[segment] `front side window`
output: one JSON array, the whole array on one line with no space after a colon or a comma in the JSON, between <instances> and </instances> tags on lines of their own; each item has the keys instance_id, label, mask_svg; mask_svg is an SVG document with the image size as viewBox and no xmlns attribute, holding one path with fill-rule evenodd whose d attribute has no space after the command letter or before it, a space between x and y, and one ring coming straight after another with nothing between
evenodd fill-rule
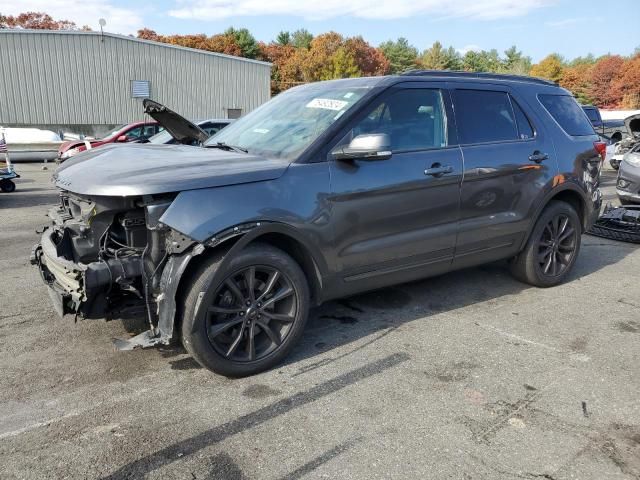
<instances>
[{"instance_id":1,"label":"front side window","mask_svg":"<svg viewBox=\"0 0 640 480\"><path fill-rule=\"evenodd\" d=\"M126 133L126 136L130 139L137 139L142 135L142 131L143 131L142 127L137 127L130 130Z\"/></svg>"},{"instance_id":2,"label":"front side window","mask_svg":"<svg viewBox=\"0 0 640 480\"><path fill-rule=\"evenodd\" d=\"M389 135L393 152L441 148L446 147L448 143L447 138L446 115L441 91L436 89L407 89L396 92L373 106L366 117L360 121L355 126L340 143L345 144L358 135L380 133Z\"/></svg>"},{"instance_id":3,"label":"front side window","mask_svg":"<svg viewBox=\"0 0 640 480\"><path fill-rule=\"evenodd\" d=\"M508 141L519 139L518 130L510 100L507 92L477 90L454 90L454 102L457 126L461 144L469 144Z\"/></svg>"},{"instance_id":4,"label":"front side window","mask_svg":"<svg viewBox=\"0 0 640 480\"><path fill-rule=\"evenodd\" d=\"M333 82L320 82L289 90L278 95L270 101L221 130L205 143L213 145L219 142L245 149L251 154L288 160L293 160L298 156L335 122L350 109L369 91L369 87L342 86Z\"/></svg>"},{"instance_id":5,"label":"front side window","mask_svg":"<svg viewBox=\"0 0 640 480\"><path fill-rule=\"evenodd\" d=\"M572 96L566 95L560 95L540 94L538 97L544 107L568 135L575 136L587 136L595 134L592 124L588 119L583 110Z\"/></svg>"}]
</instances>

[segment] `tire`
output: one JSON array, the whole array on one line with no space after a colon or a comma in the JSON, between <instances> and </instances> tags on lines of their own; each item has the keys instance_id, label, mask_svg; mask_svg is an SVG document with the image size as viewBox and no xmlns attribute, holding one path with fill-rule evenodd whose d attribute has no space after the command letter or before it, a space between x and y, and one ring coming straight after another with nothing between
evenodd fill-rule
<instances>
[{"instance_id":1,"label":"tire","mask_svg":"<svg viewBox=\"0 0 640 480\"><path fill-rule=\"evenodd\" d=\"M284 252L267 244L255 243L246 247L235 256L223 262L223 256L214 257L204 260L192 277L192 284L186 289L183 306L182 337L183 345L196 361L209 370L228 377L239 377L251 375L267 370L283 360L302 336L307 319L309 307L309 289L306 277L297 262Z\"/></svg>"},{"instance_id":2,"label":"tire","mask_svg":"<svg viewBox=\"0 0 640 480\"><path fill-rule=\"evenodd\" d=\"M571 271L579 254L581 241L582 227L579 217L573 207L566 202L558 201L552 201L545 208L538 219L524 249L511 263L510 267L512 275L519 280L534 286L546 288L562 283ZM554 231L560 232L555 235Z\"/></svg>"},{"instance_id":3,"label":"tire","mask_svg":"<svg viewBox=\"0 0 640 480\"><path fill-rule=\"evenodd\" d=\"M16 186L14 182L10 180L1 180L0 183L0 190L5 193L11 193L15 191L16 190Z\"/></svg>"}]
</instances>

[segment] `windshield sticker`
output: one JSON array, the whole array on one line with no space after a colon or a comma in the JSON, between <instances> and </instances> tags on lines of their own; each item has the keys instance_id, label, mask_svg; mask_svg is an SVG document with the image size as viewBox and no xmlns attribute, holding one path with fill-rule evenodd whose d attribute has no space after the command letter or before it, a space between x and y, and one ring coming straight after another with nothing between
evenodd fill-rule
<instances>
[{"instance_id":1,"label":"windshield sticker","mask_svg":"<svg viewBox=\"0 0 640 480\"><path fill-rule=\"evenodd\" d=\"M318 108L338 111L343 109L350 102L339 100L331 99L315 98L306 105L307 108Z\"/></svg>"},{"instance_id":2,"label":"windshield sticker","mask_svg":"<svg viewBox=\"0 0 640 480\"><path fill-rule=\"evenodd\" d=\"M354 94L353 92L349 92L347 93L342 97L348 99L352 97Z\"/></svg>"},{"instance_id":3,"label":"windshield sticker","mask_svg":"<svg viewBox=\"0 0 640 480\"><path fill-rule=\"evenodd\" d=\"M261 128L257 128L253 129L253 131L254 133L265 134L269 132L269 129Z\"/></svg>"}]
</instances>

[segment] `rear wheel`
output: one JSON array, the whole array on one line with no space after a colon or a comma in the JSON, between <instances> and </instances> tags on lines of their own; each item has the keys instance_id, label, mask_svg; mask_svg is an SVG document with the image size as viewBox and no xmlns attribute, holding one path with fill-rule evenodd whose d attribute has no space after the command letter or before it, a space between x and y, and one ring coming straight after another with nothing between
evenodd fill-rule
<instances>
[{"instance_id":1,"label":"rear wheel","mask_svg":"<svg viewBox=\"0 0 640 480\"><path fill-rule=\"evenodd\" d=\"M562 282L570 272L574 265L580 249L582 228L580 220L574 208L566 202L558 201L552 201L544 210L536 223L525 248L511 263L511 272L519 280L540 287L548 287L556 285Z\"/></svg>"},{"instance_id":2,"label":"rear wheel","mask_svg":"<svg viewBox=\"0 0 640 480\"><path fill-rule=\"evenodd\" d=\"M290 351L302 335L309 307L309 290L305 276L298 264L284 252L269 245L255 243L242 250L222 266L222 258L214 258L204 262L195 274L195 280L186 295L183 312L182 337L185 347L201 365L219 374L236 377L254 374L265 370L279 363Z\"/></svg>"},{"instance_id":3,"label":"rear wheel","mask_svg":"<svg viewBox=\"0 0 640 480\"><path fill-rule=\"evenodd\" d=\"M14 182L10 180L6 179L0 181L0 189L2 192L9 193L13 192L16 190L16 186Z\"/></svg>"}]
</instances>

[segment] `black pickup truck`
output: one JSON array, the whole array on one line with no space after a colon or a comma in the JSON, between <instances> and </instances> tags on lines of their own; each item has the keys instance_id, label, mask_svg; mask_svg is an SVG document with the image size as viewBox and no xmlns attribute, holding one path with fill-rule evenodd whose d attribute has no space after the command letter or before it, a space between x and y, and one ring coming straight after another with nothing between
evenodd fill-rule
<instances>
[{"instance_id":1,"label":"black pickup truck","mask_svg":"<svg viewBox=\"0 0 640 480\"><path fill-rule=\"evenodd\" d=\"M589 105L584 105L582 107L598 134L604 137L614 144L622 140L627 134L627 130L623 119L619 119L603 120L599 110L597 107Z\"/></svg>"}]
</instances>

